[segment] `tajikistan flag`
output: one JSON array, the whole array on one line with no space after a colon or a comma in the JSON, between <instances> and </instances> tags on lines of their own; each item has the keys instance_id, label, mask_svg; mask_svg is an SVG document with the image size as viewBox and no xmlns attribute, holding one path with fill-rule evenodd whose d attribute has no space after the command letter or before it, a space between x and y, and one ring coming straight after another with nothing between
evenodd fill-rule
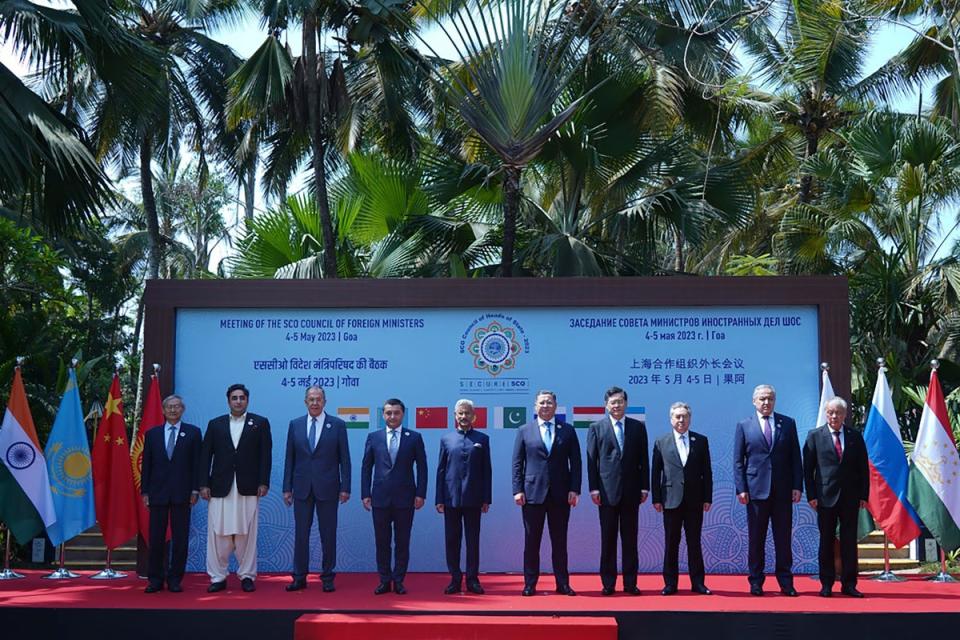
<instances>
[{"instance_id":1,"label":"tajikistan flag","mask_svg":"<svg viewBox=\"0 0 960 640\"><path fill-rule=\"evenodd\" d=\"M579 429L588 428L590 424L599 420L605 415L605 411L604 407L595 407L574 406L573 411L573 423L574 427Z\"/></svg>"},{"instance_id":2,"label":"tajikistan flag","mask_svg":"<svg viewBox=\"0 0 960 640\"><path fill-rule=\"evenodd\" d=\"M340 407L337 411L337 416L346 423L347 428L364 429L368 429L370 420L370 409L366 407Z\"/></svg>"},{"instance_id":3,"label":"tajikistan flag","mask_svg":"<svg viewBox=\"0 0 960 640\"><path fill-rule=\"evenodd\" d=\"M8 404L0 429L0 516L18 541L23 544L57 521L50 487L46 463L34 426L21 376L20 368L16 367Z\"/></svg>"},{"instance_id":4,"label":"tajikistan flag","mask_svg":"<svg viewBox=\"0 0 960 640\"><path fill-rule=\"evenodd\" d=\"M911 463L908 494L910 501L923 521L945 551L950 552L960 548L960 457L954 440L941 386L936 371L933 370L914 449L910 459Z\"/></svg>"},{"instance_id":5,"label":"tajikistan flag","mask_svg":"<svg viewBox=\"0 0 960 640\"><path fill-rule=\"evenodd\" d=\"M822 373L821 394L818 411L817 421L813 428L818 428L827 424L826 413L826 406L827 402L835 397L828 371L827 369L823 369Z\"/></svg>"}]
</instances>

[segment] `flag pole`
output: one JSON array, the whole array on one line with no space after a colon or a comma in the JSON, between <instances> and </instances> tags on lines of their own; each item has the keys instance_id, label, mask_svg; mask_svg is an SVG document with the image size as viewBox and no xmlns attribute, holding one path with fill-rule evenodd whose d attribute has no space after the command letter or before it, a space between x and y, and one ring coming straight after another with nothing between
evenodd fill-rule
<instances>
[{"instance_id":1,"label":"flag pole","mask_svg":"<svg viewBox=\"0 0 960 640\"><path fill-rule=\"evenodd\" d=\"M4 580L23 579L25 576L14 571L10 567L11 546L10 541L12 535L8 527L4 524L0 522L0 528L7 530L3 568L0 572L0 581Z\"/></svg>"},{"instance_id":2,"label":"flag pole","mask_svg":"<svg viewBox=\"0 0 960 640\"><path fill-rule=\"evenodd\" d=\"M123 572L117 572L112 568L111 563L112 549L107 549L104 569L95 574L90 576L91 579L98 580L108 580L119 579L127 577L127 574Z\"/></svg>"},{"instance_id":3,"label":"flag pole","mask_svg":"<svg viewBox=\"0 0 960 640\"><path fill-rule=\"evenodd\" d=\"M940 569L938 573L926 579L931 582L942 583L955 583L959 582L947 571L946 555L944 549L940 546Z\"/></svg>"},{"instance_id":4,"label":"flag pole","mask_svg":"<svg viewBox=\"0 0 960 640\"><path fill-rule=\"evenodd\" d=\"M49 574L43 577L44 579L55 580L72 579L80 577L79 575L65 568L65 547L62 542L59 546L59 564L58 568Z\"/></svg>"},{"instance_id":5,"label":"flag pole","mask_svg":"<svg viewBox=\"0 0 960 640\"><path fill-rule=\"evenodd\" d=\"M884 582L904 582L906 579L893 573L890 569L890 560L887 534L884 531L883 542L884 570L880 573L872 578L873 581Z\"/></svg>"}]
</instances>

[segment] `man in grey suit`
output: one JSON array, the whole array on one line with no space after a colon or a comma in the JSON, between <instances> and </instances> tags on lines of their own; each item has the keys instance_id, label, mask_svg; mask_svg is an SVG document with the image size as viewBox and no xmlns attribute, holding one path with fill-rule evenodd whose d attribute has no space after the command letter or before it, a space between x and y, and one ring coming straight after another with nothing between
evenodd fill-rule
<instances>
[{"instance_id":1,"label":"man in grey suit","mask_svg":"<svg viewBox=\"0 0 960 640\"><path fill-rule=\"evenodd\" d=\"M708 596L712 592L704 585L705 571L701 545L701 535L704 513L710 510L712 499L712 472L708 442L705 436L689 430L691 419L690 406L682 402L674 402L670 408L670 419L673 430L656 441L653 448L651 481L653 506L657 512L663 513L665 538L663 574L665 584L661 595L674 595L677 591L681 529L686 533L689 572L692 592Z\"/></svg>"},{"instance_id":2,"label":"man in grey suit","mask_svg":"<svg viewBox=\"0 0 960 640\"><path fill-rule=\"evenodd\" d=\"M839 536L842 594L861 599L864 595L856 588L858 571L857 538L859 510L867 505L870 487L868 457L865 443L861 433L844 425L848 405L842 398L834 397L826 403L827 426L810 430L806 439L803 454L805 488L809 504L816 511L820 536L819 559L820 597L831 597L836 574L833 553L836 530L839 522Z\"/></svg>"},{"instance_id":3,"label":"man in grey suit","mask_svg":"<svg viewBox=\"0 0 960 640\"><path fill-rule=\"evenodd\" d=\"M306 588L309 559L309 542L315 513L317 518L322 550L321 578L324 592L335 592L336 543L338 506L350 498L351 466L346 427L343 421L325 413L325 392L320 386L311 386L306 390L305 399L308 414L290 421L288 430L282 490L285 504L294 506L295 527L293 581L286 587L287 592Z\"/></svg>"},{"instance_id":4,"label":"man in grey suit","mask_svg":"<svg viewBox=\"0 0 960 640\"><path fill-rule=\"evenodd\" d=\"M488 511L492 498L492 476L489 437L473 428L476 417L472 400L460 399L455 406L456 429L443 435L440 444L435 505L438 512L444 516L446 559L451 581L444 591L448 595L461 592L460 548L462 537L466 542L466 590L476 594L485 593L479 581L479 546L481 514Z\"/></svg>"},{"instance_id":5,"label":"man in grey suit","mask_svg":"<svg viewBox=\"0 0 960 640\"><path fill-rule=\"evenodd\" d=\"M617 574L617 545L618 529L621 540L623 573L623 591L631 595L641 595L637 586L638 560L638 507L648 498L649 489L648 441L644 422L625 416L627 404L627 393L615 385L605 392L606 416L590 425L587 437L587 463L589 488L593 502L598 506L601 532L600 571L602 594L608 596L614 593Z\"/></svg>"},{"instance_id":6,"label":"man in grey suit","mask_svg":"<svg viewBox=\"0 0 960 640\"><path fill-rule=\"evenodd\" d=\"M365 509L372 512L376 549L376 561L380 582L373 592L378 596L392 590L400 596L407 592L404 583L409 561L410 537L415 510L422 508L425 503L428 477L423 439L419 433L402 427L405 406L401 400L392 398L384 402L383 415L386 428L369 433L365 444L360 480L362 502ZM391 569L391 538L393 538L394 563Z\"/></svg>"},{"instance_id":7,"label":"man in grey suit","mask_svg":"<svg viewBox=\"0 0 960 640\"><path fill-rule=\"evenodd\" d=\"M802 494L803 469L795 421L788 416L774 412L777 391L770 385L760 384L753 391L753 402L756 412L736 425L733 462L735 487L739 503L746 505L748 532L748 560L750 593L755 596L763 596L765 553L768 524L772 523L775 558L775 573L782 594L793 597L798 595L793 585L792 562L792 528L793 504L799 502Z\"/></svg>"},{"instance_id":8,"label":"man in grey suit","mask_svg":"<svg viewBox=\"0 0 960 640\"><path fill-rule=\"evenodd\" d=\"M567 547L567 534L570 510L578 502L581 484L582 468L579 440L573 427L566 423L555 420L557 406L555 394L551 391L539 391L534 405L538 418L518 429L513 454L513 490L515 503L521 507L524 526L524 581L523 596L533 596L539 576L540 548L545 520L548 524L552 550L552 561L557 593L572 596L576 595L569 582Z\"/></svg>"}]
</instances>

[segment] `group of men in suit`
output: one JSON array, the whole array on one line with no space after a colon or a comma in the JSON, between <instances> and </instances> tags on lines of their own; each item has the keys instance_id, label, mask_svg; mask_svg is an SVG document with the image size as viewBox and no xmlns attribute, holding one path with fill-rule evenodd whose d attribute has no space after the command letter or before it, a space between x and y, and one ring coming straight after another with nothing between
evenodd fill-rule
<instances>
[{"instance_id":1,"label":"group of men in suit","mask_svg":"<svg viewBox=\"0 0 960 640\"><path fill-rule=\"evenodd\" d=\"M272 443L268 419L247 412L249 390L237 383L226 390L230 413L211 420L202 439L199 428L180 421L186 406L177 394L163 400L165 424L146 433L141 490L150 514L149 592L180 591L186 559L190 508L200 497L209 501L207 563L211 592L225 590L230 553L236 555L242 591L255 591L258 500L269 491ZM845 426L846 402L838 397L827 402L827 427L810 431L801 454L795 421L774 411L776 392L771 385L758 385L753 394L754 414L735 425L734 467L737 498L747 509L750 594L763 596L766 532L772 524L775 553L775 575L783 595L794 596L791 543L793 505L806 489L808 502L817 512L820 535L819 570L822 597L830 597L834 581L833 541L839 525L842 593L858 598L856 533L858 512L867 500L869 488L866 448L860 433ZM587 477L591 499L598 508L601 535L600 572L603 596L614 594L617 576L617 542L620 538L623 592L637 596L639 506L649 498L664 524L663 596L678 592L680 534L685 532L692 592L708 596L701 542L704 513L711 509L713 486L708 438L691 430L692 410L681 401L670 406L671 431L654 441L650 466L645 423L626 416L627 392L616 386L605 391L605 416L591 425L587 434ZM544 525L549 528L556 593L573 596L568 570L567 533L571 507L578 505L582 480L580 444L574 427L558 419L556 393L544 390L535 397L536 418L517 430L512 459L513 500L521 507L524 530L524 597L536 594ZM296 592L307 587L309 541L316 514L322 552L322 591L335 591L337 509L350 498L351 464L345 423L325 413L325 391L316 385L305 392L306 414L289 422L282 489L284 502L295 509L293 580L285 589ZM390 398L383 405L384 428L367 434L360 478L362 505L373 514L379 582L373 593L404 593L414 512L425 505L427 484L426 454L420 433L402 427L406 407L400 399ZM472 401L463 399L455 404L456 428L441 439L434 507L444 516L446 559L451 580L444 593L461 593L464 575L460 568L461 542L466 546L466 591L483 594L479 573L480 520L492 503L492 475L489 437L473 428L476 417ZM164 543L168 526L172 534L169 556Z\"/></svg>"}]
</instances>

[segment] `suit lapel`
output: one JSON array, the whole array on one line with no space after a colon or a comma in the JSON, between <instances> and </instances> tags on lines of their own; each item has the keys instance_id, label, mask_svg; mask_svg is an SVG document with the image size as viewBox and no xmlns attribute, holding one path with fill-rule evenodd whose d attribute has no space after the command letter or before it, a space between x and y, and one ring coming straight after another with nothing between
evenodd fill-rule
<instances>
[{"instance_id":1,"label":"suit lapel","mask_svg":"<svg viewBox=\"0 0 960 640\"><path fill-rule=\"evenodd\" d=\"M678 448L676 442L675 432L671 430L671 432L666 439L667 442L666 447L668 453L674 458L676 463L683 467L683 463L680 457ZM689 451L688 453L688 461L689 459Z\"/></svg>"}]
</instances>

